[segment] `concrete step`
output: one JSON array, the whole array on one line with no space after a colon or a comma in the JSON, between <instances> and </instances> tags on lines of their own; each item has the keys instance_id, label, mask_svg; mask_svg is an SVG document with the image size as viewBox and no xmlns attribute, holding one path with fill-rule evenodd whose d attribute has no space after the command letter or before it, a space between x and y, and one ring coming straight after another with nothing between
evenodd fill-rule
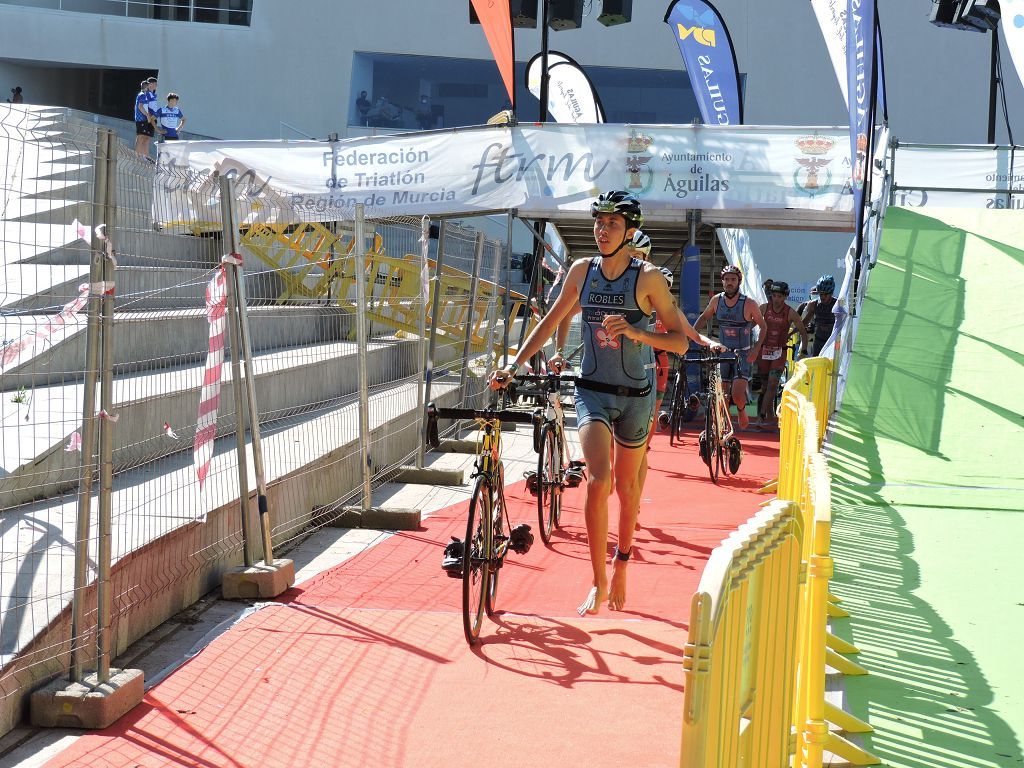
<instances>
[{"instance_id":1,"label":"concrete step","mask_svg":"<svg viewBox=\"0 0 1024 768\"><path fill-rule=\"evenodd\" d=\"M148 219L135 228L122 228L115 231L114 240L119 268L125 266L142 266L185 267L209 269L219 263L223 250L219 240L214 238L200 238L154 231ZM39 247L19 261L23 264L71 264L88 265L90 258L89 246L81 239L65 243L55 239L51 248ZM82 217L73 216L65 221L48 221L43 217L17 220L24 223L51 224L57 227L68 228L75 217L84 222L92 221L91 206L83 204L76 209L80 212L88 210Z\"/></svg>"},{"instance_id":2,"label":"concrete step","mask_svg":"<svg viewBox=\"0 0 1024 768\"><path fill-rule=\"evenodd\" d=\"M33 389L30 401L12 408L5 404L0 439L0 509L66 491L77 485L81 453L65 451L72 433L80 428L83 384L62 385ZM116 470L137 466L164 454L191 449L203 379L203 363L119 377L114 381L112 412L115 416L113 462ZM302 409L328 407L358 390L357 345L353 342L333 342L270 352L254 356L256 398L263 420L281 419ZM418 345L413 341L390 340L371 344L367 355L370 387L414 377L418 369ZM235 430L236 418L230 366L223 367L217 434L226 434ZM165 422L177 432L176 440L164 433Z\"/></svg>"},{"instance_id":3,"label":"concrete step","mask_svg":"<svg viewBox=\"0 0 1024 768\"><path fill-rule=\"evenodd\" d=\"M116 273L115 311L169 310L191 308L205 308L205 288L211 276L210 269L181 267L141 266L119 266ZM58 313L61 307L79 295L79 286L88 280L88 265L23 264L12 270L11 280L5 288L3 308L7 312L40 313ZM245 277L246 300L270 304L285 288L275 274L247 273Z\"/></svg>"},{"instance_id":4,"label":"concrete step","mask_svg":"<svg viewBox=\"0 0 1024 768\"><path fill-rule=\"evenodd\" d=\"M181 309L146 312L122 311L114 317L114 373L141 372L158 365L179 366L205 360L208 348L209 324L204 311ZM265 306L248 309L253 351L257 352L347 339L354 327L353 317L338 307L291 306ZM14 391L24 387L64 384L82 380L86 361L86 314L80 313L35 348L35 355L7 371L0 378L0 391ZM47 322L52 315L17 315L2 317L2 333L4 339L15 339Z\"/></svg>"}]
</instances>

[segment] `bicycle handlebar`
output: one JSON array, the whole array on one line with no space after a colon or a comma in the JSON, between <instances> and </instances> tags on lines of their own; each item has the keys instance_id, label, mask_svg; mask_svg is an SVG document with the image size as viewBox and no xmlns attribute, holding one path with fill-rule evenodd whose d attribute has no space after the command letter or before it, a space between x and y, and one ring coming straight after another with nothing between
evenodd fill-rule
<instances>
[{"instance_id":1,"label":"bicycle handlebar","mask_svg":"<svg viewBox=\"0 0 1024 768\"><path fill-rule=\"evenodd\" d=\"M450 408L439 408L431 403L426 406L427 424L427 442L433 448L437 448L440 443L437 427L437 420L441 418L457 420L461 419L470 420L496 420L502 422L525 424L534 424L536 413L527 413L522 411L500 410L488 407L484 409Z\"/></svg>"},{"instance_id":2,"label":"bicycle handlebar","mask_svg":"<svg viewBox=\"0 0 1024 768\"><path fill-rule=\"evenodd\" d=\"M710 364L722 362L734 362L738 359L736 352L724 352L717 354L703 354L698 357L692 357L685 355L682 358L685 363L691 363Z\"/></svg>"},{"instance_id":3,"label":"bicycle handlebar","mask_svg":"<svg viewBox=\"0 0 1024 768\"><path fill-rule=\"evenodd\" d=\"M549 372L545 374L516 374L515 379L524 381L545 382L556 378L560 381L575 381L577 377L575 374L570 374Z\"/></svg>"}]
</instances>

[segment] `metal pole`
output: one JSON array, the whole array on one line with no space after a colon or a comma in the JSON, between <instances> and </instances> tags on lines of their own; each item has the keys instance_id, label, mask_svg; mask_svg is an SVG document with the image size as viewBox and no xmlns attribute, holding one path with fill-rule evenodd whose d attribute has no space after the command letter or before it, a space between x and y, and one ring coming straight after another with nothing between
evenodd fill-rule
<instances>
[{"instance_id":1,"label":"metal pole","mask_svg":"<svg viewBox=\"0 0 1024 768\"><path fill-rule=\"evenodd\" d=\"M239 491L239 506L242 538L243 564L248 568L254 564L250 548L251 536L246 440L245 392L242 380L241 365L242 354L237 302L228 264L222 263L227 279L228 320L231 342L232 387L236 416L236 445ZM222 175L219 181L220 188L223 240L225 246L235 241L232 199L234 195L234 180Z\"/></svg>"},{"instance_id":2,"label":"metal pole","mask_svg":"<svg viewBox=\"0 0 1024 768\"><path fill-rule=\"evenodd\" d=\"M500 274L502 250L499 242L495 242L493 263L492 267L493 281L492 297L488 305L487 319L486 342L487 377L489 377L497 362L497 356L493 353L496 342L497 326L497 313L502 287L500 283Z\"/></svg>"},{"instance_id":3,"label":"metal pole","mask_svg":"<svg viewBox=\"0 0 1024 768\"><path fill-rule=\"evenodd\" d=\"M549 0L541 0L542 8L541 55L542 53L541 68L542 68L540 90L540 101L539 122L544 123L547 118L547 108L549 85L548 62L549 40L549 26L548 22L549 16Z\"/></svg>"},{"instance_id":4,"label":"metal pole","mask_svg":"<svg viewBox=\"0 0 1024 768\"><path fill-rule=\"evenodd\" d=\"M102 268L104 288L101 305L101 347L100 394L101 410L108 416L99 420L100 473L97 564L98 568L97 591L98 613L97 640L97 676L99 684L108 683L110 676L110 631L112 598L110 579L112 560L112 503L113 449L113 390L114 340L112 330L113 325L115 264L113 260L113 239L116 214L116 170L115 139L112 131L107 131L107 180L105 205L106 241Z\"/></svg>"},{"instance_id":5,"label":"metal pole","mask_svg":"<svg viewBox=\"0 0 1024 768\"><path fill-rule=\"evenodd\" d=\"M359 438L362 456L362 474L363 508L368 509L371 505L371 464L368 401L367 304L365 250L366 252L364 205L360 203L355 206L355 241L353 251L355 258L355 266L357 290L357 309L356 313L358 354L359 412Z\"/></svg>"},{"instance_id":6,"label":"metal pole","mask_svg":"<svg viewBox=\"0 0 1024 768\"><path fill-rule=\"evenodd\" d=\"M235 300L236 311L239 322L239 346L244 363L247 412L256 480L259 517L264 562L268 567L274 564L271 525L260 433L259 416L255 387L255 372L252 360L251 335L249 331L243 269L242 264L232 264L227 267ZM230 226L225 243L230 254L240 254L237 236L238 231L236 202L232 193L227 199L226 213L230 216ZM229 188L233 193L233 179L223 179L229 183Z\"/></svg>"},{"instance_id":7,"label":"metal pole","mask_svg":"<svg viewBox=\"0 0 1024 768\"><path fill-rule=\"evenodd\" d=\"M433 362L436 349L438 316L439 317L445 242L446 238L446 222L443 218L439 224L439 230L437 252L433 282L431 313L425 382L425 392L424 397L425 403L431 403L431 397L433 370Z\"/></svg>"},{"instance_id":8,"label":"metal pole","mask_svg":"<svg viewBox=\"0 0 1024 768\"><path fill-rule=\"evenodd\" d=\"M468 377L468 369L473 329L473 315L475 308L478 294L480 265L482 258L484 236L482 232L477 232L471 277L471 283L469 301L466 317L466 323L461 364L459 389L461 406L466 407L466 392Z\"/></svg>"},{"instance_id":9,"label":"metal pole","mask_svg":"<svg viewBox=\"0 0 1024 768\"><path fill-rule=\"evenodd\" d=\"M507 216L506 274L503 310L504 315L503 338L503 368L508 366L508 354L510 326L512 321L511 312L512 303L510 297L510 290L512 266L512 247L514 216L510 211Z\"/></svg>"},{"instance_id":10,"label":"metal pole","mask_svg":"<svg viewBox=\"0 0 1024 768\"><path fill-rule=\"evenodd\" d=\"M426 335L427 331L427 303L429 299L429 240L430 220L428 215L421 218L421 242L419 269L420 280L418 293L421 295L422 305L418 314L418 353L420 362L417 381L417 433L419 437L415 465L418 469L423 467L425 456L425 412L426 396L425 383L428 369L430 365Z\"/></svg>"},{"instance_id":11,"label":"metal pole","mask_svg":"<svg viewBox=\"0 0 1024 768\"><path fill-rule=\"evenodd\" d=\"M80 480L75 540L75 566L72 608L70 682L81 682L83 665L81 639L84 632L84 599L88 578L90 521L92 486L96 469L96 387L99 370L100 297L93 295L93 287L102 281L103 267L101 254L102 244L93 234L90 260L89 289L87 308L87 340L82 415ZM106 161L108 146L105 130L101 129L97 137L93 169L94 177L93 181L92 226L102 223L107 184Z\"/></svg>"},{"instance_id":12,"label":"metal pole","mask_svg":"<svg viewBox=\"0 0 1024 768\"><path fill-rule=\"evenodd\" d=\"M990 79L988 125L987 140L989 144L995 144L996 117L997 90L999 82L998 61L999 40L998 33L998 28L996 25L991 31L992 39L990 58Z\"/></svg>"}]
</instances>

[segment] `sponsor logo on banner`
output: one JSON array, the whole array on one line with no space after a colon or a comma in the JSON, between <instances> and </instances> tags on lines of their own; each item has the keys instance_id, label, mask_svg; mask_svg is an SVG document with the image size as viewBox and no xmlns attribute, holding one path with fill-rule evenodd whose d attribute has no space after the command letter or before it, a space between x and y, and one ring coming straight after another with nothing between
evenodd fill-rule
<instances>
[{"instance_id":1,"label":"sponsor logo on banner","mask_svg":"<svg viewBox=\"0 0 1024 768\"><path fill-rule=\"evenodd\" d=\"M835 139L817 134L797 138L795 144L802 155L795 158L798 167L794 173L794 187L803 194L813 196L827 190L830 186L832 175L829 166L834 159L826 156L836 143Z\"/></svg>"},{"instance_id":2,"label":"sponsor logo on banner","mask_svg":"<svg viewBox=\"0 0 1024 768\"><path fill-rule=\"evenodd\" d=\"M737 125L742 123L742 106L739 90L739 78L733 46L725 24L717 10L707 0L672 0L663 19L672 29L689 77L704 123L714 125Z\"/></svg>"},{"instance_id":3,"label":"sponsor logo on banner","mask_svg":"<svg viewBox=\"0 0 1024 768\"><path fill-rule=\"evenodd\" d=\"M627 149L625 165L628 175L627 188L642 194L650 190L653 183L654 175L648 165L654 157L647 152L653 141L653 137L639 133L633 128L626 143Z\"/></svg>"},{"instance_id":4,"label":"sponsor logo on banner","mask_svg":"<svg viewBox=\"0 0 1024 768\"><path fill-rule=\"evenodd\" d=\"M695 42L710 47L716 47L716 34L713 28L717 21L717 16L713 10L683 5L679 10L681 17L687 22L693 22L693 27L677 21L677 33L680 40L685 40L692 34Z\"/></svg>"},{"instance_id":5,"label":"sponsor logo on banner","mask_svg":"<svg viewBox=\"0 0 1024 768\"><path fill-rule=\"evenodd\" d=\"M710 47L716 47L715 30L701 27L686 27L682 24L677 24L679 39L684 41L692 34L696 43Z\"/></svg>"}]
</instances>

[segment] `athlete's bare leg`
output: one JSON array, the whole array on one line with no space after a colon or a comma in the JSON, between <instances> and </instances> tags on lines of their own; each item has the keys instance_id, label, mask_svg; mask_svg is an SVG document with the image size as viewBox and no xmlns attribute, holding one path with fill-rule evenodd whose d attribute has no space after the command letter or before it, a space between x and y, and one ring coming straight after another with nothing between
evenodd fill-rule
<instances>
[{"instance_id":1,"label":"athlete's bare leg","mask_svg":"<svg viewBox=\"0 0 1024 768\"><path fill-rule=\"evenodd\" d=\"M642 486L639 479L641 465L646 461L646 444L633 448L627 448L620 444L616 446L616 460L613 469L620 506L618 526L618 551L624 555L632 554L633 543L639 508ZM608 594L608 602L610 610L621 610L626 603L627 562L616 557L612 562L612 571Z\"/></svg>"},{"instance_id":2,"label":"athlete's bare leg","mask_svg":"<svg viewBox=\"0 0 1024 768\"><path fill-rule=\"evenodd\" d=\"M607 426L602 422L591 421L579 430L580 445L587 464L588 475L585 498L585 518L590 556L593 574L592 586L585 600L577 609L579 615L596 614L608 595L606 564L608 528L608 499L612 478L611 464L612 436Z\"/></svg>"},{"instance_id":3,"label":"athlete's bare leg","mask_svg":"<svg viewBox=\"0 0 1024 768\"><path fill-rule=\"evenodd\" d=\"M747 395L747 381L741 378L737 378L732 381L731 388L732 399L737 408L738 416L738 426L742 429L746 429L749 424L749 419L746 413Z\"/></svg>"}]
</instances>

